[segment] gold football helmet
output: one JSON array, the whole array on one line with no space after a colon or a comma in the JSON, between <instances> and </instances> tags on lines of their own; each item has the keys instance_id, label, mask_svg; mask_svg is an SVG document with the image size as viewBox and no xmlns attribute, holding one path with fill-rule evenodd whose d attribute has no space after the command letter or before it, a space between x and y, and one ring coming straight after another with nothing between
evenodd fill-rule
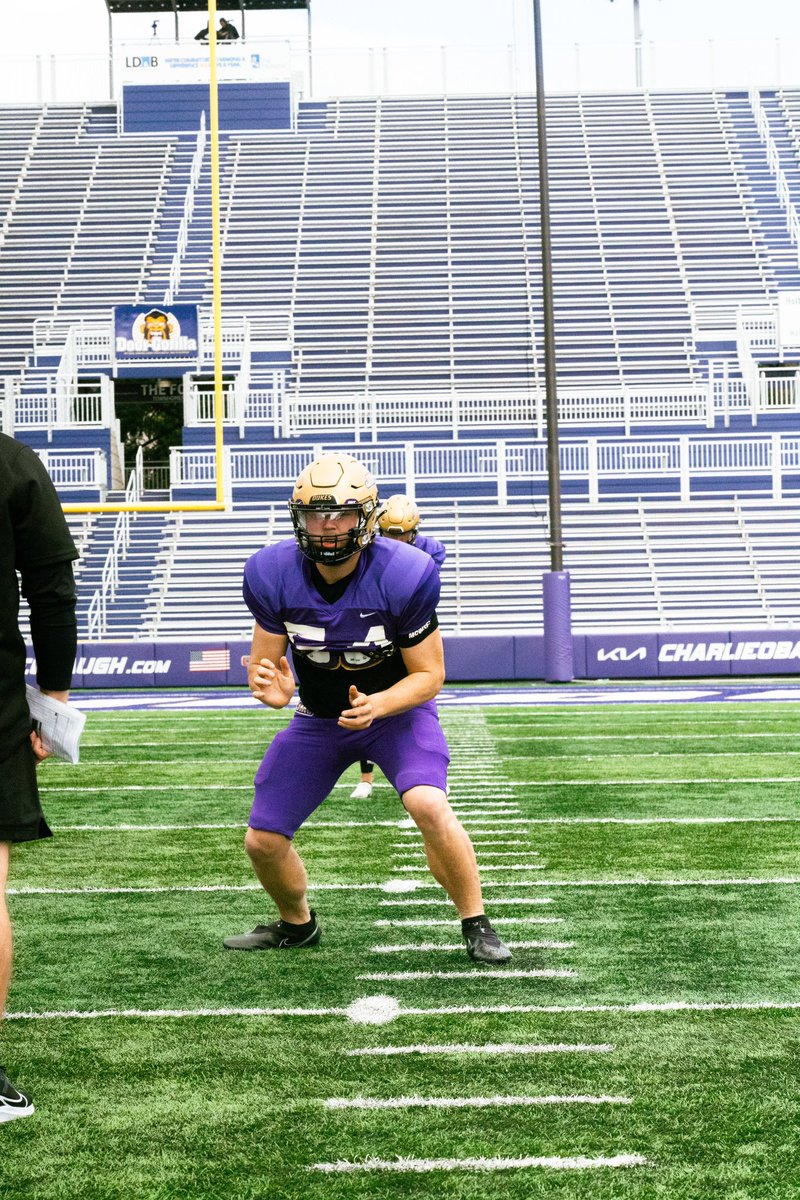
<instances>
[{"instance_id":1,"label":"gold football helmet","mask_svg":"<svg viewBox=\"0 0 800 1200\"><path fill-rule=\"evenodd\" d=\"M378 522L382 535L406 541L410 544L414 543L421 516L418 506L410 497L402 494L391 495L380 511Z\"/></svg>"},{"instance_id":2,"label":"gold football helmet","mask_svg":"<svg viewBox=\"0 0 800 1200\"><path fill-rule=\"evenodd\" d=\"M375 536L379 508L377 486L370 472L352 456L343 453L326 455L314 461L302 471L296 482L289 505L296 539L302 552L313 561L331 565L344 561L370 544Z\"/></svg>"}]
</instances>

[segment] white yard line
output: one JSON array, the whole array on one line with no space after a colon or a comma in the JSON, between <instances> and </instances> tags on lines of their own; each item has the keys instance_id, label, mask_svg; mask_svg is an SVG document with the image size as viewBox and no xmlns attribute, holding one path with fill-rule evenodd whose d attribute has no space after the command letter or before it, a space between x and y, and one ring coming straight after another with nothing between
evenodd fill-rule
<instances>
[{"instance_id":1,"label":"white yard line","mask_svg":"<svg viewBox=\"0 0 800 1200\"><path fill-rule=\"evenodd\" d=\"M429 1008L396 1006L390 1018L425 1016L532 1014L553 1015L604 1013L639 1015L675 1014L690 1012L787 1012L800 1010L800 1001L764 1001L729 1003L675 1001L663 1003L642 1002L631 1005L466 1005ZM5 1014L5 1020L25 1020L159 1018L189 1019L207 1017L221 1018L238 1017L350 1017L355 1004L345 1008L260 1008L228 1007L185 1009L160 1009L114 1008L87 1010L62 1010L10 1012ZM495 1048L488 1046L443 1046L391 1047L344 1051L348 1055L385 1055L407 1053L531 1053L586 1051L612 1051L614 1046L542 1046L516 1047L502 1044ZM469 973L473 977L495 978L477 971Z\"/></svg>"},{"instance_id":2,"label":"white yard line","mask_svg":"<svg viewBox=\"0 0 800 1200\"><path fill-rule=\"evenodd\" d=\"M264 891L259 883L255 882L241 885L220 884L132 886L88 886L67 888L26 886L7 889L7 894L19 896L48 895L92 895L115 894L149 894L235 892ZM337 890L346 891L363 890L367 891L382 890L384 885L373 883L321 883L309 886L311 891Z\"/></svg>"},{"instance_id":3,"label":"white yard line","mask_svg":"<svg viewBox=\"0 0 800 1200\"><path fill-rule=\"evenodd\" d=\"M509 1042L476 1044L465 1043L445 1044L419 1044L363 1048L342 1051L348 1057L388 1057L392 1056L445 1054L450 1055L470 1054L481 1055L524 1055L566 1053L612 1053L617 1047L613 1044L555 1043L531 1044Z\"/></svg>"},{"instance_id":4,"label":"white yard line","mask_svg":"<svg viewBox=\"0 0 800 1200\"><path fill-rule=\"evenodd\" d=\"M733 1003L729 1002L707 1002L673 1001L660 1003L640 1002L629 1005L599 1004L593 1005L465 1005L434 1008L401 1007L396 1016L500 1015L517 1014L561 1015L603 1013L638 1015L674 1014L688 1012L787 1012L800 1010L800 1001L760 1001Z\"/></svg>"},{"instance_id":5,"label":"white yard line","mask_svg":"<svg viewBox=\"0 0 800 1200\"><path fill-rule=\"evenodd\" d=\"M58 1010L39 1012L28 1011L5 1014L4 1020L108 1019L117 1018L173 1018L178 1019L212 1017L220 1018L237 1017L311 1017L346 1016L348 1010L344 1008L263 1008L222 1007L218 1008L178 1009L136 1009Z\"/></svg>"},{"instance_id":6,"label":"white yard line","mask_svg":"<svg viewBox=\"0 0 800 1200\"><path fill-rule=\"evenodd\" d=\"M754 732L735 731L718 733L663 733L599 734L595 733L587 734L572 733L562 734L520 735L493 735L493 742L540 741L634 741L659 740L663 741L682 740L693 740L708 741L728 739L761 738L786 738L786 731ZM535 725L527 726L521 723L521 727L538 727Z\"/></svg>"},{"instance_id":7,"label":"white yard line","mask_svg":"<svg viewBox=\"0 0 800 1200\"><path fill-rule=\"evenodd\" d=\"M527 788L545 788L585 786L590 787L693 786L757 784L762 785L781 783L793 784L800 783L800 776L761 776L763 777L697 778L664 778L660 777L611 779L561 779L518 781L504 781L502 787ZM95 794L112 791L130 793L174 791L211 792L252 791L253 784L182 784L167 782L163 784L138 785L111 783L104 786L65 786L60 784L39 787L40 792ZM335 789L352 788L352 782L335 784ZM392 824L392 822L361 822L357 824ZM329 824L319 822L313 824Z\"/></svg>"},{"instance_id":8,"label":"white yard line","mask_svg":"<svg viewBox=\"0 0 800 1200\"><path fill-rule=\"evenodd\" d=\"M663 887L716 887L788 885L792 886L800 884L800 877L787 876L768 878L746 877L739 878L665 879L647 879L643 878L599 880L595 879L575 880L524 880L524 886L567 887L638 887L642 886ZM509 883L496 881L485 881L485 887L502 887L521 886L522 880ZM420 883L421 888L429 885Z\"/></svg>"},{"instance_id":9,"label":"white yard line","mask_svg":"<svg viewBox=\"0 0 800 1200\"><path fill-rule=\"evenodd\" d=\"M402 1159L385 1160L372 1158L357 1162L342 1161L314 1164L306 1169L326 1173L351 1173L376 1171L410 1173L423 1173L435 1171L492 1171L539 1168L555 1170L575 1170L624 1168L649 1165L649 1161L641 1155L622 1154L611 1157L588 1158L584 1156L567 1157L480 1158Z\"/></svg>"},{"instance_id":10,"label":"white yard line","mask_svg":"<svg viewBox=\"0 0 800 1200\"><path fill-rule=\"evenodd\" d=\"M684 825L774 823L800 823L800 816L683 816L609 817L555 817L525 818L524 823L531 825L603 825L642 826L663 824L670 825ZM401 836L410 836L418 834L418 830L411 831L401 830ZM398 848L405 843L394 843ZM506 844L525 844L520 842Z\"/></svg>"},{"instance_id":11,"label":"white yard line","mask_svg":"<svg viewBox=\"0 0 800 1200\"><path fill-rule=\"evenodd\" d=\"M534 880L504 882L489 880L484 882L487 888L530 886L559 887L691 887L695 886L714 887L800 885L800 877L778 877L774 878L686 879ZM34 895L150 894L196 892L242 892L263 890L258 882L240 885L224 884L130 886L91 886L66 888L50 887L12 887L7 889L9 895L23 896ZM355 891L387 890L388 884L370 883L310 883L311 892L330 890ZM416 880L396 882L413 884L418 889L436 888L439 884ZM495 898L494 903L505 903L501 898ZM520 903L536 903L536 900L525 900Z\"/></svg>"},{"instance_id":12,"label":"white yard line","mask_svg":"<svg viewBox=\"0 0 800 1200\"><path fill-rule=\"evenodd\" d=\"M381 1099L358 1097L352 1099L340 1098L331 1098L323 1102L326 1109L337 1111L346 1110L386 1110L416 1108L438 1108L447 1109L530 1106L547 1105L627 1105L633 1103L630 1098L622 1096L600 1095L496 1095L484 1097L434 1097L410 1096Z\"/></svg>"}]
</instances>

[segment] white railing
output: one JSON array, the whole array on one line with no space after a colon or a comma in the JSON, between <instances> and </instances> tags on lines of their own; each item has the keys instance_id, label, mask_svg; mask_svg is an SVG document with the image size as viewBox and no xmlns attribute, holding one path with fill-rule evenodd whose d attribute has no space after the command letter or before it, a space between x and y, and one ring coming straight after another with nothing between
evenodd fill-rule
<instances>
[{"instance_id":1,"label":"white railing","mask_svg":"<svg viewBox=\"0 0 800 1200\"><path fill-rule=\"evenodd\" d=\"M772 136L767 115L761 100L760 93L757 89L750 89L749 94L749 101L754 114L759 135L765 146L770 171L775 177L778 200L784 211L790 239L795 248L799 265L800 263L800 219L793 203L788 182L780 162L779 150Z\"/></svg>"},{"instance_id":2,"label":"white railing","mask_svg":"<svg viewBox=\"0 0 800 1200\"><path fill-rule=\"evenodd\" d=\"M800 373L787 362L782 375L768 373L780 367L783 353L780 332L779 309L772 309L770 313L754 316L743 308L738 314L736 332L737 359L747 393L752 425L756 424L759 413L779 410L800 411ZM758 361L768 357L774 359L775 365L767 368Z\"/></svg>"},{"instance_id":3,"label":"white railing","mask_svg":"<svg viewBox=\"0 0 800 1200\"><path fill-rule=\"evenodd\" d=\"M668 494L677 493L687 503L703 481L733 477L769 477L765 488L776 499L783 497L783 475L800 473L800 436L775 434L738 438L708 438L685 435L646 441L589 438L562 442L560 448L561 479L583 481L590 502L598 504L603 482L626 480L633 494L641 480L660 480ZM385 490L396 485L413 495L418 485L429 482L466 484L493 481L498 503L506 504L511 483L543 483L547 478L547 452L545 443L499 441L495 443L399 444L360 446L358 456L373 471ZM226 448L232 488L269 485L287 490L312 458L343 447L319 445L288 448ZM216 478L214 450L173 448L171 455L171 487L176 490L210 486Z\"/></svg>"},{"instance_id":4,"label":"white railing","mask_svg":"<svg viewBox=\"0 0 800 1200\"><path fill-rule=\"evenodd\" d=\"M190 169L182 216L177 235L176 248L170 268L168 286L164 296L164 305L172 304L180 286L181 265L187 248L189 229L194 211L196 193L204 157L206 140L206 119L204 109L201 113L200 125Z\"/></svg>"},{"instance_id":5,"label":"white railing","mask_svg":"<svg viewBox=\"0 0 800 1200\"><path fill-rule=\"evenodd\" d=\"M55 485L59 489L98 489L103 496L107 488L107 458L103 450L97 449L88 451L46 450L37 450L38 455L42 461Z\"/></svg>"},{"instance_id":6,"label":"white railing","mask_svg":"<svg viewBox=\"0 0 800 1200\"><path fill-rule=\"evenodd\" d=\"M304 433L352 431L357 441L367 438L376 441L378 433L420 427L446 430L457 438L460 432L493 425L532 430L541 438L547 425L544 392L487 389L478 391L375 392L367 394L287 395L283 410L282 436L296 436ZM629 433L633 425L656 425L668 422L696 423L714 427L713 392L707 385L689 385L682 387L625 388L597 390L563 390L559 392L559 421L566 425L619 425Z\"/></svg>"},{"instance_id":7,"label":"white railing","mask_svg":"<svg viewBox=\"0 0 800 1200\"><path fill-rule=\"evenodd\" d=\"M51 377L47 380L43 391L34 393L23 393L17 380L13 389L13 420L15 429L45 429L49 433L56 429L97 427L109 428L113 420L114 404L114 390L112 381L107 376L99 376L96 380L67 383L66 378Z\"/></svg>"},{"instance_id":8,"label":"white railing","mask_svg":"<svg viewBox=\"0 0 800 1200\"><path fill-rule=\"evenodd\" d=\"M54 356L62 353L71 329L76 326L80 329L107 330L110 338L111 312L107 309L78 317L48 317L36 318L33 323L33 359L35 363L42 356Z\"/></svg>"},{"instance_id":9,"label":"white railing","mask_svg":"<svg viewBox=\"0 0 800 1200\"><path fill-rule=\"evenodd\" d=\"M87 634L90 639L99 639L106 634L108 627L108 614L119 584L120 564L126 557L130 542L131 513L124 511L117 514L111 544L102 570L100 583L91 600L87 612ZM125 503L132 504L138 503L141 494L140 475L142 450L140 446L136 458L136 467L130 474L125 491Z\"/></svg>"},{"instance_id":10,"label":"white railing","mask_svg":"<svg viewBox=\"0 0 800 1200\"><path fill-rule=\"evenodd\" d=\"M19 379L11 376L4 376L0 382L3 386L0 395L0 431L12 437L15 430L15 417L16 399L21 386Z\"/></svg>"}]
</instances>

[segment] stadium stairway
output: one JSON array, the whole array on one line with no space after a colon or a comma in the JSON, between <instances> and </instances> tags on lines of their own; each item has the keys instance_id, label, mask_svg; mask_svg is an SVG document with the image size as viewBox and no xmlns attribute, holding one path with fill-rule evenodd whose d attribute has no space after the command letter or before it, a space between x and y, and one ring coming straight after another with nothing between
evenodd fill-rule
<instances>
[{"instance_id":1,"label":"stadium stairway","mask_svg":"<svg viewBox=\"0 0 800 1200\"><path fill-rule=\"evenodd\" d=\"M792 242L787 225L787 215L779 200L775 175L770 170L766 149L760 137L751 105L746 94L734 94L727 97L726 104L731 119L732 133L755 208L756 219L760 227L778 287L792 289L800 288L800 268L798 264L798 251ZM777 123L771 123L771 137L782 150L781 163L783 169L789 169L790 142L785 127L781 130ZM762 94L762 102L766 106L767 95ZM774 94L771 107L775 113ZM795 163L793 169L797 174L797 167Z\"/></svg>"},{"instance_id":2,"label":"stadium stairway","mask_svg":"<svg viewBox=\"0 0 800 1200\"><path fill-rule=\"evenodd\" d=\"M121 553L118 563L118 582L107 598L107 623L102 637L109 639L140 636L143 612L154 585L154 568L163 539L167 516L159 513L133 513L129 519L127 548ZM79 636L88 637L88 611L94 594L101 588L103 572L113 549L114 537L119 519L118 515L100 514L82 563L78 613ZM110 501L124 502L124 493L109 493Z\"/></svg>"},{"instance_id":3,"label":"stadium stairway","mask_svg":"<svg viewBox=\"0 0 800 1200\"><path fill-rule=\"evenodd\" d=\"M177 245L178 236L184 214L184 208L196 142L196 135L180 134L169 180L165 189L158 224L157 235L144 288L143 303L162 304L169 285L170 272ZM193 297L186 295L181 298L190 303Z\"/></svg>"}]
</instances>

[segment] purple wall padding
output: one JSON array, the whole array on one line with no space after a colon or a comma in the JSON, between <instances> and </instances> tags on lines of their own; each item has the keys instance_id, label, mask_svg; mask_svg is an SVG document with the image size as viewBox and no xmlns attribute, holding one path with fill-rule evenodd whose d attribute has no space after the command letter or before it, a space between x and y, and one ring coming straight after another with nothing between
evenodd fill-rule
<instances>
[{"instance_id":1,"label":"purple wall padding","mask_svg":"<svg viewBox=\"0 0 800 1200\"><path fill-rule=\"evenodd\" d=\"M549 682L566 682L574 679L574 664L571 625L570 581L568 572L545 572L542 577L543 587L544 663L544 679Z\"/></svg>"},{"instance_id":2,"label":"purple wall padding","mask_svg":"<svg viewBox=\"0 0 800 1200\"><path fill-rule=\"evenodd\" d=\"M732 671L729 656L730 631L694 631L682 630L658 634L658 661L657 672L659 677L728 676L738 671Z\"/></svg>"},{"instance_id":3,"label":"purple wall padding","mask_svg":"<svg viewBox=\"0 0 800 1200\"><path fill-rule=\"evenodd\" d=\"M506 680L515 678L514 651L513 638L509 636L451 636L444 639L446 677L450 680Z\"/></svg>"},{"instance_id":4,"label":"purple wall padding","mask_svg":"<svg viewBox=\"0 0 800 1200\"><path fill-rule=\"evenodd\" d=\"M730 672L735 675L784 674L800 674L800 628L772 629L768 631L758 630L730 631Z\"/></svg>"},{"instance_id":5,"label":"purple wall padding","mask_svg":"<svg viewBox=\"0 0 800 1200\"><path fill-rule=\"evenodd\" d=\"M686 631L573 635L572 646L575 678L659 678L705 676L800 674L800 628L782 629L767 628L759 630ZM80 643L72 687L100 688L248 686L245 659L249 653L249 640L206 642L153 641ZM541 635L445 635L444 640L447 679L451 682L498 680L540 680L545 678L545 638ZM32 651L28 646L27 677L33 682L35 672Z\"/></svg>"}]
</instances>

